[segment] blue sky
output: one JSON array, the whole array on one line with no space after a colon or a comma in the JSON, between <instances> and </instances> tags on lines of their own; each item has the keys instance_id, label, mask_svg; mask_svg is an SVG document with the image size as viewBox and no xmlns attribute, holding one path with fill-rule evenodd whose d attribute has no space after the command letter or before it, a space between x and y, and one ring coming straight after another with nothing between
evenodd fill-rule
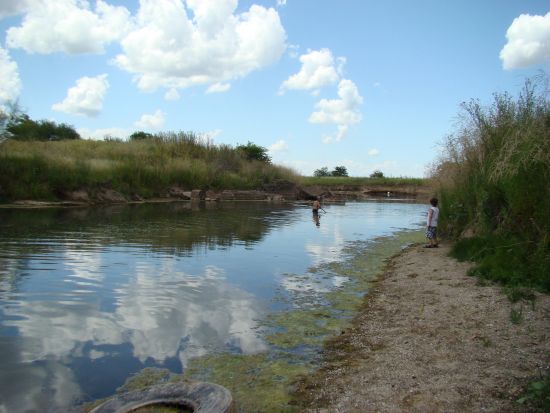
<instances>
[{"instance_id":1,"label":"blue sky","mask_svg":"<svg viewBox=\"0 0 550 413\"><path fill-rule=\"evenodd\" d=\"M454 129L461 102L476 98L488 105L494 92L517 93L526 78L550 68L550 5L548 1L520 0L449 1L291 0L104 0L0 0L0 104L16 100L33 120L46 119L73 125L84 138L102 139L107 135L124 138L135 131L192 131L209 137L214 143L236 145L251 141L269 149L274 162L291 167L307 176L320 167L346 166L351 176L366 176L377 169L389 176L424 176L427 166L438 157L440 142Z\"/></svg>"}]
</instances>

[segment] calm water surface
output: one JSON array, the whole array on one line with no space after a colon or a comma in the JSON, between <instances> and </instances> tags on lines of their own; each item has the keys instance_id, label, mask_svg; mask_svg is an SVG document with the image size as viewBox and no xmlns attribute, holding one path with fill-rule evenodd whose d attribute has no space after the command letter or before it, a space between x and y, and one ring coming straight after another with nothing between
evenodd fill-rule
<instances>
[{"instance_id":1,"label":"calm water surface","mask_svg":"<svg viewBox=\"0 0 550 413\"><path fill-rule=\"evenodd\" d=\"M306 273L308 267L337 259L346 242L376 238L402 229L419 228L425 214L424 205L397 202L370 202L326 206L317 226L308 207L300 204L230 203L202 206L180 203L66 210L0 210L0 412L61 411L77 402L109 396L132 374L146 367L160 367L181 373L190 358L220 351L249 354L270 350L258 330L258 321L268 313L293 304L276 298L297 287L285 274ZM324 288L336 288L342 280L329 280Z\"/></svg>"}]
</instances>

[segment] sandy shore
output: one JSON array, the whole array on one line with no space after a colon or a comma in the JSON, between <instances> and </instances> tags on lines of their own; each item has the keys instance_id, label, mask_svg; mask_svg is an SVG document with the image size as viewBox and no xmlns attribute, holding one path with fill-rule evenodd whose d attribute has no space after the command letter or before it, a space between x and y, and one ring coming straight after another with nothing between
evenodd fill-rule
<instances>
[{"instance_id":1,"label":"sandy shore","mask_svg":"<svg viewBox=\"0 0 550 413\"><path fill-rule=\"evenodd\" d=\"M323 367L301 386L299 398L306 401L306 412L326 413L331 412L513 412L530 410L516 402L526 384L550 365L550 296L537 294L533 305L529 300L512 303L503 293L501 287L493 285L486 286L466 274L471 264L458 262L448 256L449 246L444 244L439 249L426 249L421 246L412 247L393 259L385 274L369 294L352 327L328 344Z\"/></svg>"}]
</instances>

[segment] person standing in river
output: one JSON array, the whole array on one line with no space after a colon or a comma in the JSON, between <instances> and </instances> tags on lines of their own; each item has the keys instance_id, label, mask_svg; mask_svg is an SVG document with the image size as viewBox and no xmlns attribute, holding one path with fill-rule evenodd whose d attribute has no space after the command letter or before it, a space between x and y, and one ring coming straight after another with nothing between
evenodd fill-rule
<instances>
[{"instance_id":1,"label":"person standing in river","mask_svg":"<svg viewBox=\"0 0 550 413\"><path fill-rule=\"evenodd\" d=\"M319 196L318 198L317 196L312 205L312 213L315 215L319 213L319 209L322 209Z\"/></svg>"},{"instance_id":2,"label":"person standing in river","mask_svg":"<svg viewBox=\"0 0 550 413\"><path fill-rule=\"evenodd\" d=\"M439 213L438 202L438 198L433 198L429 200L431 205L428 211L427 218L427 224L426 237L429 243L424 247L429 248L438 248L437 235L437 226Z\"/></svg>"}]
</instances>

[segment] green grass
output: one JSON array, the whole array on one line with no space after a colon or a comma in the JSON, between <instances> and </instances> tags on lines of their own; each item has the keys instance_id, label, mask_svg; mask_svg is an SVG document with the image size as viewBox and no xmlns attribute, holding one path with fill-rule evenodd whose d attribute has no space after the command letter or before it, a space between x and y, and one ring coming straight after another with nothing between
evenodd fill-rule
<instances>
[{"instance_id":1,"label":"green grass","mask_svg":"<svg viewBox=\"0 0 550 413\"><path fill-rule=\"evenodd\" d=\"M550 411L550 374L546 373L547 374L541 374L541 376L530 383L521 398L516 401L520 404L531 407L533 411L548 412Z\"/></svg>"},{"instance_id":2,"label":"green grass","mask_svg":"<svg viewBox=\"0 0 550 413\"><path fill-rule=\"evenodd\" d=\"M301 183L304 185L341 186L341 185L350 186L401 186L405 185L414 186L423 186L429 184L428 179L407 177L386 177L380 178L358 177L302 177Z\"/></svg>"},{"instance_id":3,"label":"green grass","mask_svg":"<svg viewBox=\"0 0 550 413\"><path fill-rule=\"evenodd\" d=\"M546 79L533 81L528 81L519 96L515 100L510 94L497 94L492 105L484 108L477 100L464 105L461 117L463 121L457 132L447 137L446 152L433 168L433 181L437 183L440 202L440 229L443 234L458 239L467 230L474 233L476 237L458 240L452 253L457 258L475 261L477 265L471 274L509 286L533 288L550 293L550 192L550 151L550 104Z\"/></svg>"},{"instance_id":4,"label":"green grass","mask_svg":"<svg viewBox=\"0 0 550 413\"><path fill-rule=\"evenodd\" d=\"M240 151L226 145L217 146L200 140L194 134L180 133L160 135L156 138L136 141L104 141L72 140L53 142L7 140L0 144L0 201L11 201L21 199L55 200L65 191L85 188L92 191L96 188L107 186L127 195L136 193L146 197L157 196L171 186L177 186L187 189L255 189L278 178L298 182L299 175L290 169L264 162L246 160Z\"/></svg>"}]
</instances>

